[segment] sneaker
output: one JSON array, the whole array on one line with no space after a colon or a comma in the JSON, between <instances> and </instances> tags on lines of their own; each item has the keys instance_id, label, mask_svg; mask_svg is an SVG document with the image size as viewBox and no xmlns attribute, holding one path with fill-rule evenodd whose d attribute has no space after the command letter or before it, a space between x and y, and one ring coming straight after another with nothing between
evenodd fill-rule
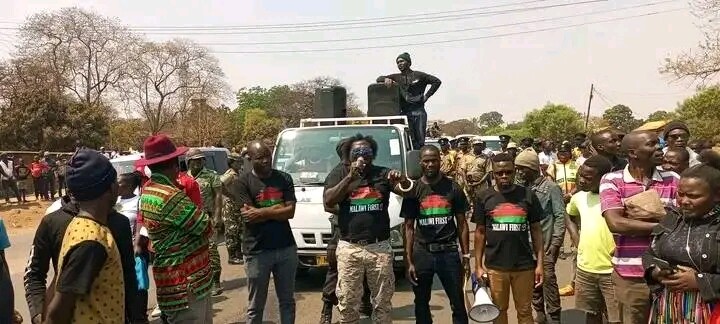
<instances>
[{"instance_id":1,"label":"sneaker","mask_svg":"<svg viewBox=\"0 0 720 324\"><path fill-rule=\"evenodd\" d=\"M571 285L569 284L564 287L560 288L559 291L560 296L573 296L574 294L574 287Z\"/></svg>"},{"instance_id":2,"label":"sneaker","mask_svg":"<svg viewBox=\"0 0 720 324\"><path fill-rule=\"evenodd\" d=\"M211 291L211 295L214 296L218 296L223 293L224 290L221 283L215 283Z\"/></svg>"},{"instance_id":3,"label":"sneaker","mask_svg":"<svg viewBox=\"0 0 720 324\"><path fill-rule=\"evenodd\" d=\"M152 318L159 317L161 314L162 313L157 304L153 310L152 309L151 316Z\"/></svg>"},{"instance_id":4,"label":"sneaker","mask_svg":"<svg viewBox=\"0 0 720 324\"><path fill-rule=\"evenodd\" d=\"M320 319L319 324L331 324L332 322L332 318L333 304L327 302L323 304L323 306Z\"/></svg>"}]
</instances>

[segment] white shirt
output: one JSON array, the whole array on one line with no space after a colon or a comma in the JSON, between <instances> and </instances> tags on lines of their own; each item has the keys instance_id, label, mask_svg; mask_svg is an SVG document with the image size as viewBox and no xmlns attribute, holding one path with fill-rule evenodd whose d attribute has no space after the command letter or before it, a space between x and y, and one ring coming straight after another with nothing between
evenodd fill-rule
<instances>
[{"instance_id":1,"label":"white shirt","mask_svg":"<svg viewBox=\"0 0 720 324\"><path fill-rule=\"evenodd\" d=\"M557 160L557 156L555 152L551 152L550 154L546 154L545 152L541 152L538 154L539 162L542 165L549 165L554 164Z\"/></svg>"},{"instance_id":2,"label":"white shirt","mask_svg":"<svg viewBox=\"0 0 720 324\"><path fill-rule=\"evenodd\" d=\"M686 148L687 152L688 150L689 156L689 167L696 166L694 165L700 164L700 161L698 159L699 155L694 151L691 149L687 147ZM666 148L663 148L663 153L666 153L669 148L668 147L664 147Z\"/></svg>"},{"instance_id":3,"label":"white shirt","mask_svg":"<svg viewBox=\"0 0 720 324\"><path fill-rule=\"evenodd\" d=\"M46 208L45 215L47 215L58 210L62 207L62 198L55 200L47 209Z\"/></svg>"},{"instance_id":4,"label":"white shirt","mask_svg":"<svg viewBox=\"0 0 720 324\"><path fill-rule=\"evenodd\" d=\"M115 207L116 211L117 211L127 217L130 223L131 228L131 232L134 237L137 223L137 218L139 211L139 201L140 197L137 195L131 198L123 199L119 196Z\"/></svg>"},{"instance_id":5,"label":"white shirt","mask_svg":"<svg viewBox=\"0 0 720 324\"><path fill-rule=\"evenodd\" d=\"M2 180L7 180L14 179L13 162L14 161L8 160L7 163L2 161L0 161L0 166L3 170L4 171L4 175L2 175Z\"/></svg>"}]
</instances>

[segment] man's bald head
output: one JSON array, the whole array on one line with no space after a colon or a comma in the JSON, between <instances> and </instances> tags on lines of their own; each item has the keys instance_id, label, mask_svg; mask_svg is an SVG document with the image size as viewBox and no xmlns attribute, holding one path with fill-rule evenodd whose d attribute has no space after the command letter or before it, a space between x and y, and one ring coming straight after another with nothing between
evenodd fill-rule
<instances>
[{"instance_id":1,"label":"man's bald head","mask_svg":"<svg viewBox=\"0 0 720 324\"><path fill-rule=\"evenodd\" d=\"M247 149L248 155L252 158L256 156L258 156L258 154L269 153L270 151L269 147L264 143L261 141L256 141L258 140L254 141L251 141L248 145Z\"/></svg>"},{"instance_id":2,"label":"man's bald head","mask_svg":"<svg viewBox=\"0 0 720 324\"><path fill-rule=\"evenodd\" d=\"M650 131L633 131L624 136L621 143L621 147L623 151L627 153L630 150L636 149L645 144L646 141L652 138L657 138L657 136L654 132Z\"/></svg>"},{"instance_id":3,"label":"man's bald head","mask_svg":"<svg viewBox=\"0 0 720 324\"><path fill-rule=\"evenodd\" d=\"M619 144L619 138L617 134L614 130L610 129L604 129L593 134L590 138L591 144L594 149L599 153L603 154L607 156L612 155L616 155L618 150Z\"/></svg>"}]
</instances>

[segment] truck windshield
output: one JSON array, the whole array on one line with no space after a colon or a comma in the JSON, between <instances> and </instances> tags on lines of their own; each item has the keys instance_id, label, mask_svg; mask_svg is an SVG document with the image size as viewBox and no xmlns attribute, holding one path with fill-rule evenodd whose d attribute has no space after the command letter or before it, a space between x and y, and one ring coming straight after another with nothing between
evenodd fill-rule
<instances>
[{"instance_id":1,"label":"truck windshield","mask_svg":"<svg viewBox=\"0 0 720 324\"><path fill-rule=\"evenodd\" d=\"M378 142L378 151L372 164L402 171L402 162L401 139L398 132L394 127L365 127L359 128L347 127L307 128L291 130L282 133L275 150L273 168L289 173L296 185L319 185L323 184L327 175L341 161L336 152L336 145L341 139L353 136L360 133L366 136L371 136Z\"/></svg>"}]
</instances>

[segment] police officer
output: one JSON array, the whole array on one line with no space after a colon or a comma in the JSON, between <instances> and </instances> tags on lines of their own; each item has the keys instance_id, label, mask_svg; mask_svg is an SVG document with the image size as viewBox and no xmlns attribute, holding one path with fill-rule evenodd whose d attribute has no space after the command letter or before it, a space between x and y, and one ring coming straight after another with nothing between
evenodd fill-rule
<instances>
[{"instance_id":1,"label":"police officer","mask_svg":"<svg viewBox=\"0 0 720 324\"><path fill-rule=\"evenodd\" d=\"M467 168L466 180L467 182L467 193L471 201L478 197L479 192L488 187L489 181L489 158L491 158L483 153L485 147L484 142L478 137L474 138L472 143L474 158L468 163Z\"/></svg>"},{"instance_id":2,"label":"police officer","mask_svg":"<svg viewBox=\"0 0 720 324\"><path fill-rule=\"evenodd\" d=\"M507 148L510 142L511 138L511 136L507 135L499 135L501 147L501 152L507 152Z\"/></svg>"},{"instance_id":3,"label":"police officer","mask_svg":"<svg viewBox=\"0 0 720 324\"><path fill-rule=\"evenodd\" d=\"M464 137L458 140L458 145L459 151L456 160L456 173L455 180L460 186L464 191L467 195L468 190L467 181L467 175L469 163L473 161L475 157L470 151L469 138Z\"/></svg>"},{"instance_id":4,"label":"police officer","mask_svg":"<svg viewBox=\"0 0 720 324\"><path fill-rule=\"evenodd\" d=\"M455 152L451 148L449 140L446 138L439 138L438 142L440 146L441 162L440 171L447 176L451 178L455 177Z\"/></svg>"},{"instance_id":5,"label":"police officer","mask_svg":"<svg viewBox=\"0 0 720 324\"><path fill-rule=\"evenodd\" d=\"M242 171L243 163L242 157L237 153L229 153L228 158L229 169L220 177L223 187L223 218L225 226L225 241L228 253L228 263L235 265L243 264L244 262L241 247L244 224L241 218L241 205L232 200L229 189L233 182L237 180L239 175Z\"/></svg>"}]
</instances>

